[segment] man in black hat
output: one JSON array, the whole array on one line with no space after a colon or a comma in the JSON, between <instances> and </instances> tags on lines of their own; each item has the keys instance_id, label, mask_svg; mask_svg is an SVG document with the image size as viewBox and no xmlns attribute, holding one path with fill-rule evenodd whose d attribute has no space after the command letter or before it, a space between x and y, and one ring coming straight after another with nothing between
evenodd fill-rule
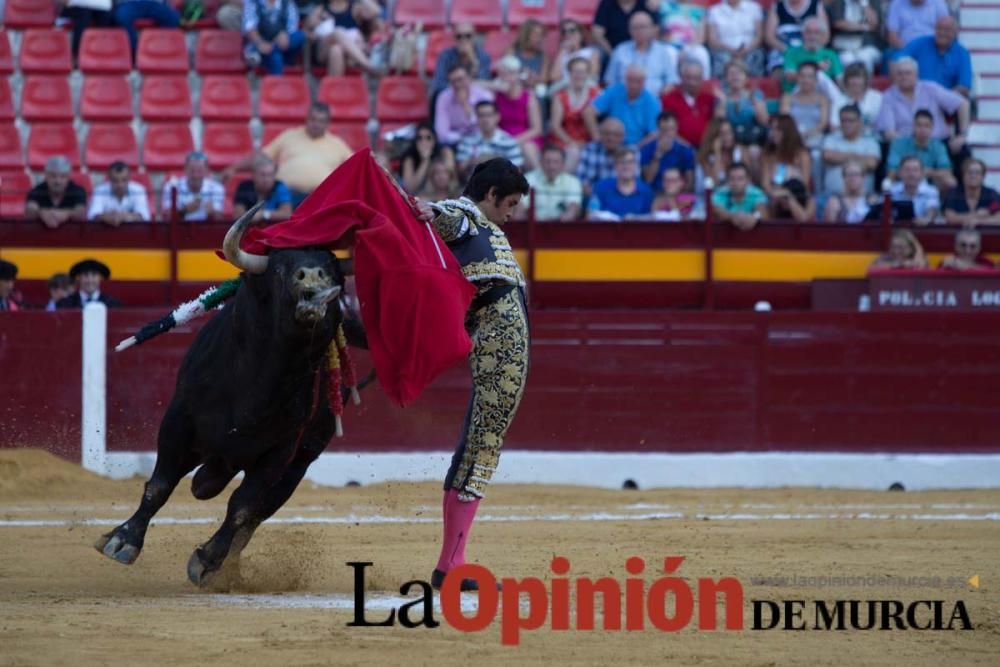
<instances>
[{"instance_id":1,"label":"man in black hat","mask_svg":"<svg viewBox=\"0 0 1000 667\"><path fill-rule=\"evenodd\" d=\"M0 260L0 311L18 311L20 308L19 304L14 298L14 281L17 275L18 269L17 265L11 262L4 260Z\"/></svg>"},{"instance_id":2,"label":"man in black hat","mask_svg":"<svg viewBox=\"0 0 1000 667\"><path fill-rule=\"evenodd\" d=\"M74 264L70 271L70 277L76 281L78 289L76 293L60 300L56 305L58 309L66 309L81 308L88 303L95 302L100 302L109 307L118 307L122 304L115 298L101 292L101 286L102 280L110 279L110 269L103 263L97 260L88 258Z\"/></svg>"}]
</instances>

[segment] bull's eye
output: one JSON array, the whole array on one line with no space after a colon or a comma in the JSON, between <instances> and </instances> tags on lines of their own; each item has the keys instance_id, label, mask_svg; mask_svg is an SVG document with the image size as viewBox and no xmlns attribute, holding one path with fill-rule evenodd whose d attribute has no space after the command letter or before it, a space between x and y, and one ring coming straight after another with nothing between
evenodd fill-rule
<instances>
[{"instance_id":1,"label":"bull's eye","mask_svg":"<svg viewBox=\"0 0 1000 667\"><path fill-rule=\"evenodd\" d=\"M318 271L318 275L320 279L324 280L328 277L326 273L323 269L319 269Z\"/></svg>"},{"instance_id":2,"label":"bull's eye","mask_svg":"<svg viewBox=\"0 0 1000 667\"><path fill-rule=\"evenodd\" d=\"M302 281L306 278L305 270L301 269L297 272L296 277L298 281Z\"/></svg>"}]
</instances>

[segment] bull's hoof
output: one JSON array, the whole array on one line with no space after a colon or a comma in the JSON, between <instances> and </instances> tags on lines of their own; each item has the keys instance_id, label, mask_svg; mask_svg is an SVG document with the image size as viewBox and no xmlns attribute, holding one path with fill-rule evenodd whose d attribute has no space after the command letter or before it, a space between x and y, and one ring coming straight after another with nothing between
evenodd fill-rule
<instances>
[{"instance_id":1,"label":"bull's hoof","mask_svg":"<svg viewBox=\"0 0 1000 667\"><path fill-rule=\"evenodd\" d=\"M189 580L197 586L202 587L208 585L220 569L221 565L217 564L210 564L204 559L201 547L195 549L190 558L187 565L187 572Z\"/></svg>"},{"instance_id":2,"label":"bull's hoof","mask_svg":"<svg viewBox=\"0 0 1000 667\"><path fill-rule=\"evenodd\" d=\"M120 563L127 565L131 565L138 557L141 551L141 547L128 543L122 534L122 529L119 528L100 537L95 543L95 548L105 556Z\"/></svg>"}]
</instances>

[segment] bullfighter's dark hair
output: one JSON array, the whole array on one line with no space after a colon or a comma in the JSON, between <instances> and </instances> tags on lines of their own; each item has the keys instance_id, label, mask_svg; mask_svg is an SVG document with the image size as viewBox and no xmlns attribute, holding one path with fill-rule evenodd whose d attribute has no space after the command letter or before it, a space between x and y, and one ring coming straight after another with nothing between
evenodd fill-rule
<instances>
[{"instance_id":1,"label":"bullfighter's dark hair","mask_svg":"<svg viewBox=\"0 0 1000 667\"><path fill-rule=\"evenodd\" d=\"M505 158L495 158L479 164L475 167L463 193L467 197L476 203L485 199L491 188L496 188L496 196L501 200L513 194L528 194L529 186L522 172L509 160Z\"/></svg>"}]
</instances>

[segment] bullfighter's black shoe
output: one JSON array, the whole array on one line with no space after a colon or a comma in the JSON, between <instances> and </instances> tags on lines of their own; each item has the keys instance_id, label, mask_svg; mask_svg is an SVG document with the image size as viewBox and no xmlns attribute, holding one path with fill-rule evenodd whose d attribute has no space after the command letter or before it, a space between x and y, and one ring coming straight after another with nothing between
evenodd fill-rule
<instances>
[{"instance_id":1,"label":"bullfighter's black shoe","mask_svg":"<svg viewBox=\"0 0 1000 667\"><path fill-rule=\"evenodd\" d=\"M439 590L443 584L446 574L445 572L435 569L432 574L431 581L431 585L435 590ZM479 591L479 585L476 579L467 578L461 580L460 591L464 592L469 591ZM502 584L497 582L496 586L497 590L502 590Z\"/></svg>"}]
</instances>

